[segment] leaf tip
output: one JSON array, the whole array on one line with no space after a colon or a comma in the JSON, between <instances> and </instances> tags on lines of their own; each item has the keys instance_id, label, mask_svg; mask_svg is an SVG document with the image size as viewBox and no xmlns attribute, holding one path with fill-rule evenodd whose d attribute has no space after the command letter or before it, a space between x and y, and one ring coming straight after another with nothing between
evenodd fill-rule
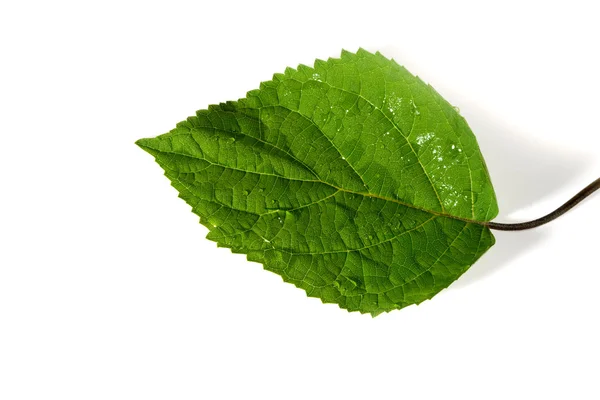
<instances>
[{"instance_id":1,"label":"leaf tip","mask_svg":"<svg viewBox=\"0 0 600 400\"><path fill-rule=\"evenodd\" d=\"M150 140L146 138L142 138L135 141L135 144L143 149L145 149L147 146L147 141Z\"/></svg>"},{"instance_id":2,"label":"leaf tip","mask_svg":"<svg viewBox=\"0 0 600 400\"><path fill-rule=\"evenodd\" d=\"M142 149L149 153L153 155L156 155L157 151L156 150L151 144L153 140L152 138L141 138L143 139L139 139L134 143Z\"/></svg>"}]
</instances>

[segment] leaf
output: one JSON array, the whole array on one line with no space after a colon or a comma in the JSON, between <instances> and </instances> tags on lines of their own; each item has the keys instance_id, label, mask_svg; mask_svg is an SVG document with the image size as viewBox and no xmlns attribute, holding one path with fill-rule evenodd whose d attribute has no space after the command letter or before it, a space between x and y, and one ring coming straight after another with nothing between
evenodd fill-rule
<instances>
[{"instance_id":1,"label":"leaf","mask_svg":"<svg viewBox=\"0 0 600 400\"><path fill-rule=\"evenodd\" d=\"M340 59L317 60L313 68L303 65L276 75L239 101L213 105L180 123L170 132L155 138L138 140L137 144L154 156L173 185L209 230L207 238L254 261L326 303L337 303L341 308L375 315L427 300L458 278L494 243L494 237L482 222L494 219L498 210L493 187L475 138L463 117L432 88L390 59L360 49L356 54L343 51Z\"/></svg>"}]
</instances>

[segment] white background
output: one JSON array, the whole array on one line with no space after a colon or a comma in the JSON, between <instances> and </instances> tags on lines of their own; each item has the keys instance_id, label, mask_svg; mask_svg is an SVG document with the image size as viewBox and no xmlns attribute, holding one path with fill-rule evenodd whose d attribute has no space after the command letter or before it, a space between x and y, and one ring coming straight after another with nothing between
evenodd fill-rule
<instances>
[{"instance_id":1,"label":"white background","mask_svg":"<svg viewBox=\"0 0 600 400\"><path fill-rule=\"evenodd\" d=\"M600 175L600 100L599 15L592 2L388 2L370 1L335 3L322 0L290 2L164 2L6 1L0 7L0 399L362 399L395 398L418 399L600 399L599 246L600 192L557 221L533 231L496 234L497 244L456 283L429 302L373 318L320 303L262 268L203 238L207 231L173 189L151 157L133 144L137 138L159 135L207 104L238 98L286 67L339 55L341 49L381 51L432 84L449 101L459 107L476 134L496 188L501 211L498 221L528 220L549 212Z\"/></svg>"}]
</instances>

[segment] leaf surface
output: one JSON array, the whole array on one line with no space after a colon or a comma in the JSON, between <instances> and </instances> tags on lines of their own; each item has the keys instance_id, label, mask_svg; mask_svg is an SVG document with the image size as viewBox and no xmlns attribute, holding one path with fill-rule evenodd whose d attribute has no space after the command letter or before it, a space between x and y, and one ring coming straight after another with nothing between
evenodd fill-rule
<instances>
[{"instance_id":1,"label":"leaf surface","mask_svg":"<svg viewBox=\"0 0 600 400\"><path fill-rule=\"evenodd\" d=\"M154 156L175 188L209 230L207 238L262 265L313 296L346 309L375 315L427 300L458 278L495 242L492 233L481 222L492 220L499 210L486 167L475 138L463 117L432 88L390 59L360 49L356 54L343 51L340 59L316 60L314 67L289 68L238 101L213 105L180 123L173 130L156 138L140 139L137 144Z\"/></svg>"}]
</instances>

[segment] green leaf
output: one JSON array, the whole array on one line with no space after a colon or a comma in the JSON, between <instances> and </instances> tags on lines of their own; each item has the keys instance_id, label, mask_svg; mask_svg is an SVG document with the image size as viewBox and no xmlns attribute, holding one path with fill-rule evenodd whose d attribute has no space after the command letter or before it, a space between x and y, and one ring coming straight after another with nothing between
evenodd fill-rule
<instances>
[{"instance_id":1,"label":"green leaf","mask_svg":"<svg viewBox=\"0 0 600 400\"><path fill-rule=\"evenodd\" d=\"M435 90L392 60L360 49L356 54L343 51L340 59L317 60L313 68L303 65L276 75L238 101L214 105L179 123L175 129L155 138L138 140L137 144L155 157L172 184L209 230L207 238L254 261L326 303L337 303L341 308L375 315L427 300L454 281L494 244L494 237L482 222L492 220L498 212L495 196L486 167L475 138L464 119Z\"/></svg>"}]
</instances>

